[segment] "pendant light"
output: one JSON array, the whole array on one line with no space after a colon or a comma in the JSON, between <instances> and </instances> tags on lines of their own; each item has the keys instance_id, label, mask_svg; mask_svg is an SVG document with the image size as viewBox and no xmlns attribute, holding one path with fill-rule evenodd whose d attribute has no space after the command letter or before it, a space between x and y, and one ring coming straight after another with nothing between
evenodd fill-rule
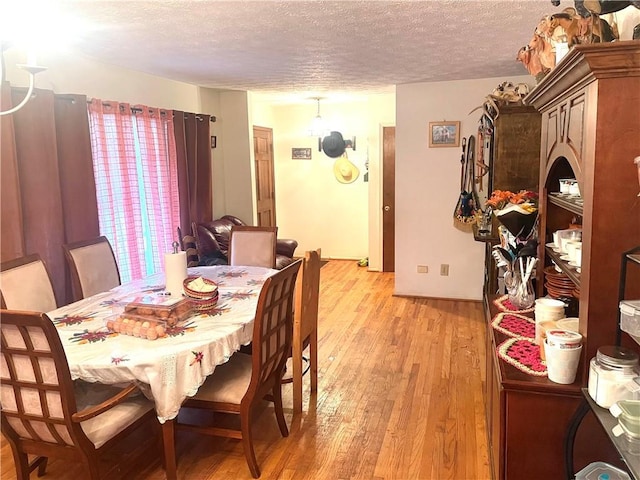
<instances>
[{"instance_id":1,"label":"pendant light","mask_svg":"<svg viewBox=\"0 0 640 480\"><path fill-rule=\"evenodd\" d=\"M309 131L309 135L321 138L325 134L326 130L325 123L320 114L320 103L321 97L313 97L317 102L317 114L313 120Z\"/></svg>"}]
</instances>

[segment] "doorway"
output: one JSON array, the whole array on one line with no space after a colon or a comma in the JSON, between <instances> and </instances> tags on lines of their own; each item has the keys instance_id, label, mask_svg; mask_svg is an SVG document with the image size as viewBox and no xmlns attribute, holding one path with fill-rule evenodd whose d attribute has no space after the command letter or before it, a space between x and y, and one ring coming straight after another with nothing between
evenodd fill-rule
<instances>
[{"instance_id":1,"label":"doorway","mask_svg":"<svg viewBox=\"0 0 640 480\"><path fill-rule=\"evenodd\" d=\"M395 127L383 127L382 169L382 193L383 217L382 228L383 232L382 239L382 272L395 272Z\"/></svg>"},{"instance_id":2,"label":"doorway","mask_svg":"<svg viewBox=\"0 0 640 480\"><path fill-rule=\"evenodd\" d=\"M273 131L269 128L254 126L253 130L256 186L256 206L258 226L276 226L274 161L273 150Z\"/></svg>"}]
</instances>

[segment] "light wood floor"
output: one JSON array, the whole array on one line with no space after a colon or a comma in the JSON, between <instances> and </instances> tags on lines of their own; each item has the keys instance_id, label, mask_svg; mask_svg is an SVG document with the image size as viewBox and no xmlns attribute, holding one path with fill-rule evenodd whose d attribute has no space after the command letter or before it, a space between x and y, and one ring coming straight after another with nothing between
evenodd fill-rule
<instances>
[{"instance_id":1,"label":"light wood floor","mask_svg":"<svg viewBox=\"0 0 640 480\"><path fill-rule=\"evenodd\" d=\"M263 479L413 479L490 479L483 397L484 361L484 324L481 303L393 297L393 274L369 272L352 261L331 261L322 268L319 322L319 390L316 405L308 406L308 380L305 376L305 402L303 415L292 420L291 385L284 386L285 409L291 432L288 438L281 437L270 405L266 403L254 426L256 453ZM240 441L177 432L178 474L181 479L251 479ZM86 477L80 467L55 459L49 465L45 479L82 480ZM3 437L1 452L1 480L16 478L10 449ZM149 467L134 472L126 478L157 480L165 478L158 460Z\"/></svg>"}]
</instances>

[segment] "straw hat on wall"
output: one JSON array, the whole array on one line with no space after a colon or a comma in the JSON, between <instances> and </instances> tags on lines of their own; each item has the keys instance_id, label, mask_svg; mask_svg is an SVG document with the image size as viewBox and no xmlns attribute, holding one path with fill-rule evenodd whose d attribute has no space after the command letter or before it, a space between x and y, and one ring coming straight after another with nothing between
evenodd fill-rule
<instances>
[{"instance_id":1,"label":"straw hat on wall","mask_svg":"<svg viewBox=\"0 0 640 480\"><path fill-rule=\"evenodd\" d=\"M349 161L345 153L337 159L334 163L333 169L335 177L340 183L347 184L354 182L358 178L359 174L359 170L356 165Z\"/></svg>"}]
</instances>

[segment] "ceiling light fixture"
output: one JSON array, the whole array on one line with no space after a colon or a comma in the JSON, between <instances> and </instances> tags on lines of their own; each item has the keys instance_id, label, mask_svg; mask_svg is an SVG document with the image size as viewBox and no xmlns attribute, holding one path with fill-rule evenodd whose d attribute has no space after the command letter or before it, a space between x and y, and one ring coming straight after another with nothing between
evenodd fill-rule
<instances>
[{"instance_id":1,"label":"ceiling light fixture","mask_svg":"<svg viewBox=\"0 0 640 480\"><path fill-rule=\"evenodd\" d=\"M322 137L326 131L325 123L320 114L320 101L323 97L313 97L317 102L317 115L314 117L309 133L310 136Z\"/></svg>"},{"instance_id":2,"label":"ceiling light fixture","mask_svg":"<svg viewBox=\"0 0 640 480\"><path fill-rule=\"evenodd\" d=\"M34 89L35 81L35 75L47 69L46 67L38 66L36 63L34 54L28 54L27 64L16 64L17 67L28 72L29 76L29 86L25 96L19 104L12 108L5 111L0 111L0 116L11 114L21 109L30 99ZM4 56L4 49L2 49L2 57L0 60L0 78L3 84L5 81Z\"/></svg>"}]
</instances>

